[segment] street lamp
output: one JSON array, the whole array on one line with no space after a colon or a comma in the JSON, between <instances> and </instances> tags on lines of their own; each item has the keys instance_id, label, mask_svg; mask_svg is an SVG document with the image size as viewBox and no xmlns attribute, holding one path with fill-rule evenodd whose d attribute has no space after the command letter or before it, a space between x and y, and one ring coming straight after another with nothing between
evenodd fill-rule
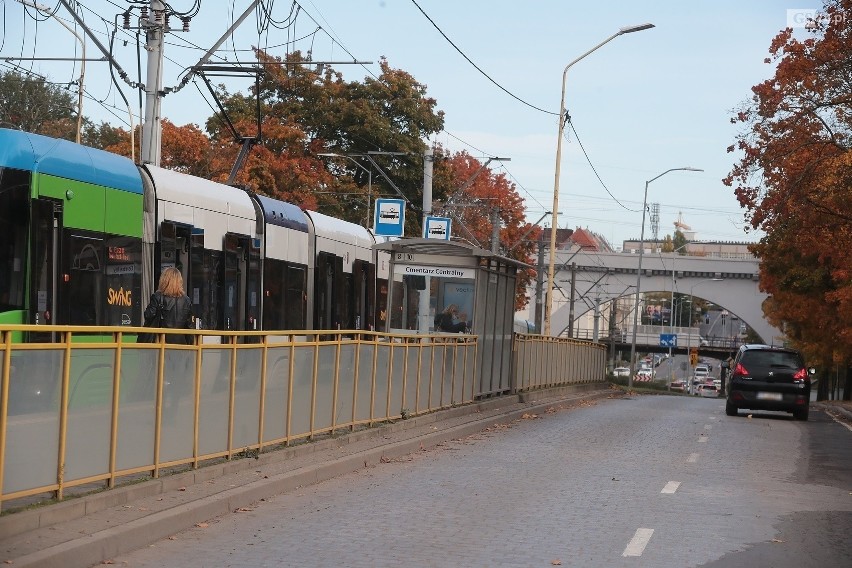
<instances>
[{"instance_id":1,"label":"street lamp","mask_svg":"<svg viewBox=\"0 0 852 568\"><path fill-rule=\"evenodd\" d=\"M646 181L645 186L642 211L642 223L641 227L636 290L636 309L634 312L630 362L630 374L628 382L628 388L632 388L633 376L635 369L635 355L637 326L638 308L641 282L642 266L642 262L644 250L644 224L647 207L647 196L649 184L664 175L673 171L691 171L700 172L704 170L692 167L680 167L666 170L652 179Z\"/></svg>"},{"instance_id":2,"label":"street lamp","mask_svg":"<svg viewBox=\"0 0 852 568\"><path fill-rule=\"evenodd\" d=\"M654 24L646 23L639 25L624 27L567 65L564 69L562 76L562 85L559 116L558 117L558 132L554 186L553 195L552 216L550 240L550 249L548 271L548 281L546 297L546 307L544 315L544 335L550 335L551 329L551 315L555 265L557 218L557 214L559 207L559 188L561 161L562 143L564 128L566 79L569 68L613 39L621 35L653 28Z\"/></svg>"},{"instance_id":3,"label":"street lamp","mask_svg":"<svg viewBox=\"0 0 852 568\"><path fill-rule=\"evenodd\" d=\"M372 170L367 168L366 168L353 158L362 155L358 154L351 155L332 153L319 153L316 155L323 157L342 157L348 159L362 170L368 173L368 201L366 223L366 228L370 230L370 214L372 206L372 200L371 202L372 192L371 186Z\"/></svg>"}]
</instances>

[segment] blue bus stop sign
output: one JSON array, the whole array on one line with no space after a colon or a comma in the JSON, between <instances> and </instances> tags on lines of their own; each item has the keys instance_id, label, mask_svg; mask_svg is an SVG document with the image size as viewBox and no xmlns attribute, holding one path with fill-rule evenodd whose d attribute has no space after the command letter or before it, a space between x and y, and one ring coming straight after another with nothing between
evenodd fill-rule
<instances>
[{"instance_id":1,"label":"blue bus stop sign","mask_svg":"<svg viewBox=\"0 0 852 568\"><path fill-rule=\"evenodd\" d=\"M402 237L404 231L405 201L401 199L391 199L381 198L376 200L375 204L374 225L374 231L376 235Z\"/></svg>"}]
</instances>

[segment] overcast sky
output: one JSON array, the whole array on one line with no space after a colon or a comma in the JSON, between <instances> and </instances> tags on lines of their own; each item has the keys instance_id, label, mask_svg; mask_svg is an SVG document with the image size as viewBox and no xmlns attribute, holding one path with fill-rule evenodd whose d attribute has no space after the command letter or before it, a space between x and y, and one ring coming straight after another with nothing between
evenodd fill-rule
<instances>
[{"instance_id":1,"label":"overcast sky","mask_svg":"<svg viewBox=\"0 0 852 568\"><path fill-rule=\"evenodd\" d=\"M251 60L250 47L260 44L279 57L291 49L311 50L315 61L355 61L372 63L334 65L349 81L379 74L378 62L383 55L393 67L412 73L446 114L446 130L434 139L452 150L466 150L474 156L511 158L492 169L505 172L519 188L532 223L552 206L562 72L566 65L626 26L653 23L654 29L621 35L570 68L567 78L566 106L573 122L565 134L559 197L560 227L588 227L619 247L624 239L639 238L644 183L671 168L696 167L705 172L671 172L649 184L648 204L659 203L659 237L670 234L679 214L702 241L755 241L760 235L744 231L743 215L730 188L721 184L737 157L726 152L737 131L729 121L732 110L750 97L750 87L772 76L773 67L764 63L771 40L797 10L820 8L817 0L743 2L723 0L709 2L601 0L597 1L413 0L300 0L296 12L291 2L266 0L274 23L258 34L259 21L252 13L212 60ZM66 84L80 75L79 62L3 61L7 57L79 57L80 43L51 17L37 23L16 0L0 2L3 29L0 63L5 70L18 65ZM188 33L176 32L168 37L163 87L176 87L185 68L195 63L249 6L249 0L203 0ZM106 63L89 61L86 69L84 115L126 127L128 113L110 80ZM212 114L212 101L200 81L165 97L161 114L177 124L202 123ZM80 14L106 47L108 25L131 4L125 0L78 0ZM114 56L132 81L145 81L144 49L138 78L136 35L122 30L116 37ZM138 113L138 95L119 79L122 89ZM248 90L248 80L229 81L230 91ZM171 0L175 10L190 10L191 0ZM92 41L86 41L88 58L102 56ZM71 21L65 9L58 5L56 15ZM653 237L651 224L646 222L646 238ZM43 5L57 6L57 0L42 0Z\"/></svg>"}]
</instances>

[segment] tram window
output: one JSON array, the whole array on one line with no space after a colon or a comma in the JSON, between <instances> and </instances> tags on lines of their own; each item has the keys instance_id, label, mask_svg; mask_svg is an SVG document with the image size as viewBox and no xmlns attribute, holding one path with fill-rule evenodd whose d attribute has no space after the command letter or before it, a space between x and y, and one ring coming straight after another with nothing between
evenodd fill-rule
<instances>
[{"instance_id":1,"label":"tram window","mask_svg":"<svg viewBox=\"0 0 852 568\"><path fill-rule=\"evenodd\" d=\"M307 283L307 273L305 267L299 266L288 265L287 270L286 287L286 319L283 326L287 329L304 329L306 325Z\"/></svg>"},{"instance_id":2,"label":"tram window","mask_svg":"<svg viewBox=\"0 0 852 568\"><path fill-rule=\"evenodd\" d=\"M265 259L264 264L264 277L263 328L267 330L274 330L287 329L284 322L288 303L282 290L285 284L286 265L283 261L275 259Z\"/></svg>"},{"instance_id":3,"label":"tram window","mask_svg":"<svg viewBox=\"0 0 852 568\"><path fill-rule=\"evenodd\" d=\"M67 323L71 325L94 325L103 324L104 272L104 259L103 240L100 238L66 233L64 249L68 253L64 260L64 289L60 304L67 307Z\"/></svg>"},{"instance_id":4,"label":"tram window","mask_svg":"<svg viewBox=\"0 0 852 568\"><path fill-rule=\"evenodd\" d=\"M29 217L28 206L28 190L30 177L28 172L9 168L0 168L0 226L4 227L0 235L0 311L24 308L25 290L27 235L27 225Z\"/></svg>"},{"instance_id":5,"label":"tram window","mask_svg":"<svg viewBox=\"0 0 852 568\"><path fill-rule=\"evenodd\" d=\"M140 238L126 237L110 237L106 243L106 317L103 323L107 325L140 325L140 321L134 321L145 307L147 299L141 298L141 275L142 271L141 252L142 246ZM134 310L134 306L142 307Z\"/></svg>"},{"instance_id":6,"label":"tram window","mask_svg":"<svg viewBox=\"0 0 852 568\"><path fill-rule=\"evenodd\" d=\"M342 285L343 289L340 298L339 312L340 316L340 327L343 329L355 329L353 302L355 302L353 287L353 275L347 273L343 275Z\"/></svg>"}]
</instances>

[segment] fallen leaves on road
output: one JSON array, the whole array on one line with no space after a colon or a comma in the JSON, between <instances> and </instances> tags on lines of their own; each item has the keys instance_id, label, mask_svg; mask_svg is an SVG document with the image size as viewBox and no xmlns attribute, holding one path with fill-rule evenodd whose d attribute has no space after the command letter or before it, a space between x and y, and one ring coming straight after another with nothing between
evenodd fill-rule
<instances>
[{"instance_id":1,"label":"fallen leaves on road","mask_svg":"<svg viewBox=\"0 0 852 568\"><path fill-rule=\"evenodd\" d=\"M204 522L199 522L201 523L196 523L195 526L199 528L206 528L210 525L208 523Z\"/></svg>"},{"instance_id":2,"label":"fallen leaves on road","mask_svg":"<svg viewBox=\"0 0 852 568\"><path fill-rule=\"evenodd\" d=\"M555 560L551 560L551 565L557 566L562 564L561 560L557 559L553 559Z\"/></svg>"},{"instance_id":3,"label":"fallen leaves on road","mask_svg":"<svg viewBox=\"0 0 852 568\"><path fill-rule=\"evenodd\" d=\"M236 509L235 508L234 512L250 512L254 510L250 508L240 507Z\"/></svg>"},{"instance_id":4,"label":"fallen leaves on road","mask_svg":"<svg viewBox=\"0 0 852 568\"><path fill-rule=\"evenodd\" d=\"M521 418L521 419L525 420L532 419L536 419L540 417L536 414L524 413Z\"/></svg>"},{"instance_id":5,"label":"fallen leaves on road","mask_svg":"<svg viewBox=\"0 0 852 568\"><path fill-rule=\"evenodd\" d=\"M776 543L784 543L785 541L780 539L774 538L773 538L771 542Z\"/></svg>"}]
</instances>

